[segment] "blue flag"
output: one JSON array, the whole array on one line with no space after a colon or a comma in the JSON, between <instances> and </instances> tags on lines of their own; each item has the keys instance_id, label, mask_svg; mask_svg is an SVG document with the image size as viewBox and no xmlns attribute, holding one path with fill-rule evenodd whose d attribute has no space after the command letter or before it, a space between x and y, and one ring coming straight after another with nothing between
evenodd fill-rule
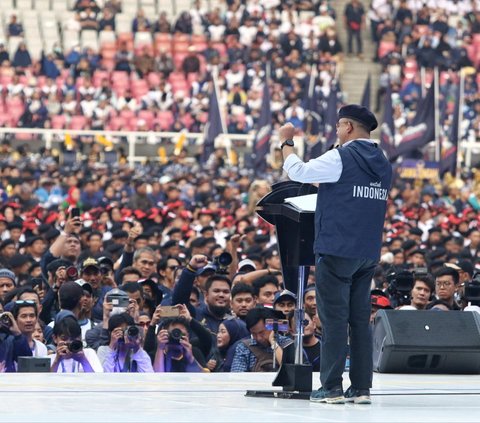
<instances>
[{"instance_id":1,"label":"blue flag","mask_svg":"<svg viewBox=\"0 0 480 423\"><path fill-rule=\"evenodd\" d=\"M441 161L440 170L441 176L447 172L451 172L449 173L455 177L457 168L457 160L459 137L459 131L461 123L460 116L461 110L461 85L459 84L456 91L455 100L452 123L450 129L450 134L449 138L451 145L446 151L442 151L442 156Z\"/></svg>"},{"instance_id":2,"label":"blue flag","mask_svg":"<svg viewBox=\"0 0 480 423\"><path fill-rule=\"evenodd\" d=\"M393 117L392 92L391 84L389 82L386 89L385 96L383 122L380 128L380 146L384 151L388 157L393 156L395 152L395 129Z\"/></svg>"},{"instance_id":3,"label":"blue flag","mask_svg":"<svg viewBox=\"0 0 480 423\"><path fill-rule=\"evenodd\" d=\"M327 106L325 116L325 130L326 148L327 150L335 144L337 138L336 135L337 111L337 82L333 80L330 92L327 102Z\"/></svg>"},{"instance_id":4,"label":"blue flag","mask_svg":"<svg viewBox=\"0 0 480 423\"><path fill-rule=\"evenodd\" d=\"M399 156L406 156L418 149L423 147L435 139L435 103L434 99L435 95L435 83L433 82L424 98L420 100L417 106L417 112L413 120L405 132L402 139L395 152L390 157L391 162Z\"/></svg>"},{"instance_id":5,"label":"blue flag","mask_svg":"<svg viewBox=\"0 0 480 423\"><path fill-rule=\"evenodd\" d=\"M256 174L261 174L266 172L267 164L266 157L270 150L270 141L272 134L272 117L270 101L270 93L267 72L265 74L261 112L259 119L257 131L254 140L254 169Z\"/></svg>"},{"instance_id":6,"label":"blue flag","mask_svg":"<svg viewBox=\"0 0 480 423\"><path fill-rule=\"evenodd\" d=\"M312 71L309 79L309 83L303 103L304 103L305 116L304 123L304 131L308 139L311 137L315 139L313 145L307 144L304 153L304 160L307 161L318 156L322 153L322 142L319 136L321 129L322 119L321 110L322 108L320 103L318 94L315 88L315 77Z\"/></svg>"},{"instance_id":7,"label":"blue flag","mask_svg":"<svg viewBox=\"0 0 480 423\"><path fill-rule=\"evenodd\" d=\"M370 110L371 96L370 97L371 85L371 76L369 73L365 84L365 85L361 101L361 106L363 106Z\"/></svg>"},{"instance_id":8,"label":"blue flag","mask_svg":"<svg viewBox=\"0 0 480 423\"><path fill-rule=\"evenodd\" d=\"M214 150L214 145L216 137L224 132L222 126L221 118L218 100L215 85L213 79L210 94L209 105L208 120L205 126L204 134L205 133L202 155L201 159L202 163L206 163L210 156Z\"/></svg>"}]
</instances>

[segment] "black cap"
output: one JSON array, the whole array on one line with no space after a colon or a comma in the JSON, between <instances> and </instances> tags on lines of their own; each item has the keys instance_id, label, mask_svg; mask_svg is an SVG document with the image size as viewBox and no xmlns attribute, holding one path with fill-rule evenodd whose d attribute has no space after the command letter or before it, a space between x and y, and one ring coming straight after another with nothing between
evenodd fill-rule
<instances>
[{"instance_id":1,"label":"black cap","mask_svg":"<svg viewBox=\"0 0 480 423\"><path fill-rule=\"evenodd\" d=\"M9 264L11 268L14 268L22 266L30 261L28 257L28 256L18 253L12 256L9 261Z\"/></svg>"},{"instance_id":2,"label":"black cap","mask_svg":"<svg viewBox=\"0 0 480 423\"><path fill-rule=\"evenodd\" d=\"M88 257L82 262L81 267L81 272L90 267L95 269L100 270L100 265L98 261L94 258L92 257Z\"/></svg>"},{"instance_id":3,"label":"black cap","mask_svg":"<svg viewBox=\"0 0 480 423\"><path fill-rule=\"evenodd\" d=\"M354 104L344 106L340 109L338 115L338 119L343 118L348 118L359 122L363 125L369 130L372 131L377 128L378 124L377 120L373 113L369 111L366 107Z\"/></svg>"},{"instance_id":4,"label":"black cap","mask_svg":"<svg viewBox=\"0 0 480 423\"><path fill-rule=\"evenodd\" d=\"M73 266L73 264L70 260L62 259L58 259L51 261L47 266L47 271L53 273L54 273L61 267L68 267Z\"/></svg>"}]
</instances>

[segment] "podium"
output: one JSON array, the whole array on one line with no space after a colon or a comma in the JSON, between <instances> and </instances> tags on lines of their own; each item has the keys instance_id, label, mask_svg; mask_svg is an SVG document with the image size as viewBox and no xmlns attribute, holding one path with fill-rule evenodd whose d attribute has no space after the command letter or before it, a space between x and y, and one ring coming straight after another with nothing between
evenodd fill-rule
<instances>
[{"instance_id":1,"label":"podium","mask_svg":"<svg viewBox=\"0 0 480 423\"><path fill-rule=\"evenodd\" d=\"M303 332L304 310L303 297L309 266L315 265L315 257L313 251L313 246L315 233L314 226L314 211L304 211L291 204L285 203L286 198L297 197L317 193L317 188L310 184L303 184L291 181L284 181L272 185L272 191L260 200L257 204L256 212L262 219L275 226L285 288L297 294L297 302L295 311L296 331L294 342L291 347L284 348L283 359L272 386L282 386L283 391L247 391L247 396L254 396L299 399L308 399L312 390L312 366L303 363Z\"/></svg>"}]
</instances>

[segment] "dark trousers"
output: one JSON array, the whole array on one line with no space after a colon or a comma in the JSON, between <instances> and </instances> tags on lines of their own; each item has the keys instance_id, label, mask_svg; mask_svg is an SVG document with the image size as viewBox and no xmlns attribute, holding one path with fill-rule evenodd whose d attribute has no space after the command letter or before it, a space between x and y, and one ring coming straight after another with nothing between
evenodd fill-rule
<instances>
[{"instance_id":1,"label":"dark trousers","mask_svg":"<svg viewBox=\"0 0 480 423\"><path fill-rule=\"evenodd\" d=\"M373 370L372 349L372 335L369 323L371 309L370 290L376 262L370 259L353 259L327 255L316 257L316 275L317 307L322 326L320 377L321 386L327 389L331 389L342 386L342 376L344 371L348 345L348 338L350 334L350 368L349 373L351 384L355 389L367 389L371 387Z\"/></svg>"},{"instance_id":2,"label":"dark trousers","mask_svg":"<svg viewBox=\"0 0 480 423\"><path fill-rule=\"evenodd\" d=\"M349 28L347 29L348 33L348 54L353 53L353 39L357 40L356 41L357 47L357 54L361 54L363 51L362 44L361 31L359 30L353 30Z\"/></svg>"}]
</instances>

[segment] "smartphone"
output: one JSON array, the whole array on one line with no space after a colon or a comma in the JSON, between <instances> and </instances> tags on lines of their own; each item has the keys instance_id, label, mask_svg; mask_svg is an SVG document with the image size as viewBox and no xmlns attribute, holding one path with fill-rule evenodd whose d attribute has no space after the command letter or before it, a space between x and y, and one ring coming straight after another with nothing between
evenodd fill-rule
<instances>
[{"instance_id":1,"label":"smartphone","mask_svg":"<svg viewBox=\"0 0 480 423\"><path fill-rule=\"evenodd\" d=\"M40 289L44 288L43 287L43 279L41 278L32 278L31 283L33 288L38 287Z\"/></svg>"},{"instance_id":2,"label":"smartphone","mask_svg":"<svg viewBox=\"0 0 480 423\"><path fill-rule=\"evenodd\" d=\"M162 317L178 317L180 314L180 312L178 308L174 306L161 306L161 313Z\"/></svg>"},{"instance_id":3,"label":"smartphone","mask_svg":"<svg viewBox=\"0 0 480 423\"><path fill-rule=\"evenodd\" d=\"M80 217L80 209L76 207L71 209L70 214L71 218Z\"/></svg>"},{"instance_id":4,"label":"smartphone","mask_svg":"<svg viewBox=\"0 0 480 423\"><path fill-rule=\"evenodd\" d=\"M284 319L266 319L265 322L265 328L268 330L272 330L276 332L278 331L283 332L285 332L289 330L289 325L288 320Z\"/></svg>"}]
</instances>

